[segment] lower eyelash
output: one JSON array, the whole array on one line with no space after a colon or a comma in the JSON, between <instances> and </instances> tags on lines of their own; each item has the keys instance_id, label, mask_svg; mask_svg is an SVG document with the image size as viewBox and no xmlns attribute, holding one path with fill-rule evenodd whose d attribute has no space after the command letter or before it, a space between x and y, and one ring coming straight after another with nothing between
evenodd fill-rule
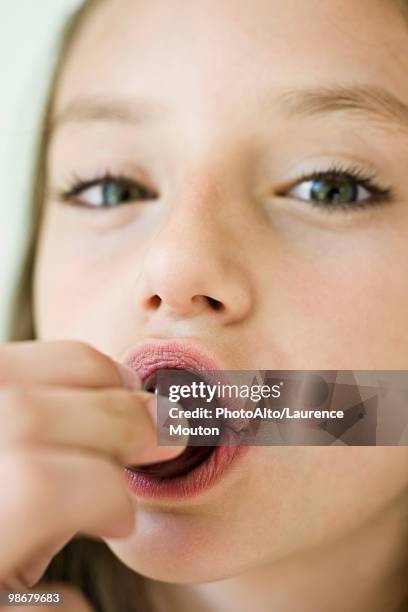
<instances>
[{"instance_id":1,"label":"lower eyelash","mask_svg":"<svg viewBox=\"0 0 408 612\"><path fill-rule=\"evenodd\" d=\"M342 212L347 213L376 208L380 207L386 200L369 200L347 204L343 203L337 203L329 204L319 203L314 201L310 201L304 202L312 207L320 209L323 213L328 215L333 214L337 212Z\"/></svg>"}]
</instances>

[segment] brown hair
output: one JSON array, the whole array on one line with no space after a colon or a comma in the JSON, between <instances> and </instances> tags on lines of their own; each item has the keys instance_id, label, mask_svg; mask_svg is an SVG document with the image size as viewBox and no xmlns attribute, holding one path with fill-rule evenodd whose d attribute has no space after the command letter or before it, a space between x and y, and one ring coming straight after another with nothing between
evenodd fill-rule
<instances>
[{"instance_id":1,"label":"brown hair","mask_svg":"<svg viewBox=\"0 0 408 612\"><path fill-rule=\"evenodd\" d=\"M97 612L147 612L149 608L142 577L129 569L116 557L104 542L84 537L75 537L54 557L40 581L40 585L52 582L66 583L82 593ZM38 239L46 190L46 161L55 96L62 71L71 46L90 12L105 0L85 0L80 9L71 16L62 33L59 51L41 127L38 158L34 171L32 213L25 259L15 293L15 301L8 339L14 341L35 339L36 335L33 308L33 280Z\"/></svg>"},{"instance_id":2,"label":"brown hair","mask_svg":"<svg viewBox=\"0 0 408 612\"><path fill-rule=\"evenodd\" d=\"M46 172L47 156L55 98L60 78L71 47L74 41L90 12L105 0L85 0L80 8L71 16L63 30L56 63L50 89L41 124L39 139L39 149L33 177L32 202L28 241L21 273L15 292L14 307L8 333L10 341L26 340L35 338L35 325L33 307L33 290L34 272L38 239L46 190Z\"/></svg>"}]
</instances>

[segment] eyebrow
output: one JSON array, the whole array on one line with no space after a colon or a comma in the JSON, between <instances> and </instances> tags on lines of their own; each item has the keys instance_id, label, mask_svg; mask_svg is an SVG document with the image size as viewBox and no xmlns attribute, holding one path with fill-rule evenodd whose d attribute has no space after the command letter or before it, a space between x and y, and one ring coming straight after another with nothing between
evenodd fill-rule
<instances>
[{"instance_id":1,"label":"eyebrow","mask_svg":"<svg viewBox=\"0 0 408 612\"><path fill-rule=\"evenodd\" d=\"M370 116L381 123L394 124L404 129L408 129L408 105L384 87L371 85L361 85L359 86L333 86L309 88L298 88L290 89L268 100L268 105L279 109L280 113L285 114L290 117L324 115L339 112L351 113L365 117ZM112 122L137 125L148 120L156 120L166 112L166 105L160 101L143 98L132 99L120 98L89 97L73 100L51 120L50 131L52 132L62 126L70 123L103 122Z\"/></svg>"},{"instance_id":2,"label":"eyebrow","mask_svg":"<svg viewBox=\"0 0 408 612\"><path fill-rule=\"evenodd\" d=\"M279 103L283 112L291 116L310 116L322 114L329 114L339 112L348 112L371 117L377 121L396 124L404 129L408 129L408 105L384 87L369 85L362 85L354 87L336 86L319 88L295 89L285 92L279 96Z\"/></svg>"},{"instance_id":3,"label":"eyebrow","mask_svg":"<svg viewBox=\"0 0 408 612\"><path fill-rule=\"evenodd\" d=\"M53 131L64 125L71 123L102 122L112 122L130 124L139 124L143 121L151 119L157 119L165 113L165 105L159 101L142 98L132 99L121 98L89 97L75 99L70 102L58 113L51 119L50 131Z\"/></svg>"}]
</instances>

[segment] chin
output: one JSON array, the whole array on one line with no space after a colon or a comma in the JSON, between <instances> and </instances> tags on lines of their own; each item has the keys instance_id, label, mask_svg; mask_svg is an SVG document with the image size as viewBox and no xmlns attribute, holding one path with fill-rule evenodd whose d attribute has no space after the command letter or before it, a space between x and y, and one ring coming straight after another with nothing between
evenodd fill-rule
<instances>
[{"instance_id":1,"label":"chin","mask_svg":"<svg viewBox=\"0 0 408 612\"><path fill-rule=\"evenodd\" d=\"M232 553L228 544L229 534L224 532L222 536L213 529L204 516L199 516L187 513L177 514L154 510L145 511L139 509L137 513L137 525L133 533L127 538L106 540L106 542L116 556L132 570L154 580L181 584L211 582L232 576L242 571L243 567L239 567L236 554Z\"/></svg>"}]
</instances>

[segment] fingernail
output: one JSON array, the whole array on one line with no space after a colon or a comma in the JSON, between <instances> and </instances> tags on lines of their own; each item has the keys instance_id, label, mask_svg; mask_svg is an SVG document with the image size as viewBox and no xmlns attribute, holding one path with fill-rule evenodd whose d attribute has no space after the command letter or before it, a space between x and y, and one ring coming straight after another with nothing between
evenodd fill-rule
<instances>
[{"instance_id":1,"label":"fingernail","mask_svg":"<svg viewBox=\"0 0 408 612\"><path fill-rule=\"evenodd\" d=\"M135 371L130 367L120 363L116 363L117 368L123 385L125 388L133 390L139 390L142 388L141 381L139 377Z\"/></svg>"}]
</instances>

